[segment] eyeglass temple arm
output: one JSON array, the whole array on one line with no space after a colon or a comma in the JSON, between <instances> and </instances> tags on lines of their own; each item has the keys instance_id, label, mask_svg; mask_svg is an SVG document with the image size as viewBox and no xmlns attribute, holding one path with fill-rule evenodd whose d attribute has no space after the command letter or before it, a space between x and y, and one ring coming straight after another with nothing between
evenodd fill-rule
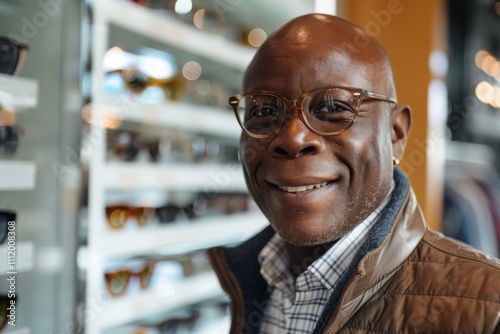
<instances>
[{"instance_id":1,"label":"eyeglass temple arm","mask_svg":"<svg viewBox=\"0 0 500 334\"><path fill-rule=\"evenodd\" d=\"M367 96L367 97L386 101L391 102L397 105L397 100L395 97L391 97L381 94L369 91L363 90L363 95Z\"/></svg>"}]
</instances>

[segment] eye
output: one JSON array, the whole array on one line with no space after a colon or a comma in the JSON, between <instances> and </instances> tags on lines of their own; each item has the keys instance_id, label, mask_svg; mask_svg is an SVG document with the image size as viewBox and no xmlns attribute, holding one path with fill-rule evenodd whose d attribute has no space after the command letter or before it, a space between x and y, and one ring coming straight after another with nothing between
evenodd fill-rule
<instances>
[{"instance_id":1,"label":"eye","mask_svg":"<svg viewBox=\"0 0 500 334\"><path fill-rule=\"evenodd\" d=\"M266 105L257 105L259 106L254 106L251 110L247 112L246 119L250 119L254 117L266 117L279 115L279 111L278 108L272 106Z\"/></svg>"},{"instance_id":2,"label":"eye","mask_svg":"<svg viewBox=\"0 0 500 334\"><path fill-rule=\"evenodd\" d=\"M314 110L314 112L319 113L332 113L345 111L345 107L344 109L341 105L334 103L326 103L324 106L318 109Z\"/></svg>"},{"instance_id":3,"label":"eye","mask_svg":"<svg viewBox=\"0 0 500 334\"><path fill-rule=\"evenodd\" d=\"M277 115L279 112L277 108L276 107L268 106L260 106L258 109L258 111L256 113L257 116L270 116Z\"/></svg>"},{"instance_id":4,"label":"eye","mask_svg":"<svg viewBox=\"0 0 500 334\"><path fill-rule=\"evenodd\" d=\"M340 101L330 100L326 100L328 101L322 101L318 103L311 103L310 107L309 107L311 114L315 115L326 114L340 113L347 112L352 112L352 109L346 104Z\"/></svg>"},{"instance_id":5,"label":"eye","mask_svg":"<svg viewBox=\"0 0 500 334\"><path fill-rule=\"evenodd\" d=\"M309 106L309 114L315 119L319 121L331 123L344 122L351 120L354 114L353 108L343 99L346 97L337 96L330 94L319 94L310 101Z\"/></svg>"}]
</instances>

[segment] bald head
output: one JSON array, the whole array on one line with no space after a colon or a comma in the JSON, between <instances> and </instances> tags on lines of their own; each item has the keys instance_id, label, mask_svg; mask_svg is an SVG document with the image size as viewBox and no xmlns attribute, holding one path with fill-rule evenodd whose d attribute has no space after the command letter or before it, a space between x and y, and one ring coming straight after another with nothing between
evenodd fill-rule
<instances>
[{"instance_id":1,"label":"bald head","mask_svg":"<svg viewBox=\"0 0 500 334\"><path fill-rule=\"evenodd\" d=\"M248 90L255 72L261 72L266 63L273 57L297 58L290 63L296 66L301 66L310 61L314 61L315 69L321 69L325 71L334 71L338 69L345 69L347 65L352 76L369 76L367 84L359 87L349 81L347 77L345 83L333 82L325 83L325 86L340 85L353 86L370 90L390 96L396 95L390 62L382 46L362 29L338 17L321 14L308 14L291 20L272 33L259 49L246 71L244 81L245 91Z\"/></svg>"},{"instance_id":2,"label":"bald head","mask_svg":"<svg viewBox=\"0 0 500 334\"><path fill-rule=\"evenodd\" d=\"M336 17L316 14L299 17L287 23L273 33L259 49L247 70L244 79L245 98L237 111L246 113L238 118L255 129L274 133L267 138L257 137L248 130L242 133L240 144L243 169L249 191L280 237L294 247L317 245L338 240L360 223L380 204L390 190L393 173L393 157L399 159L403 154L411 122L411 114L408 106L399 106L385 98L355 98L354 92L365 90L395 98L394 85L389 61L381 46L358 27ZM338 125L344 125L350 119L349 127L335 134L319 132L317 126L328 130ZM311 189L307 187L317 184L323 187ZM356 89L335 89L335 87L348 87Z\"/></svg>"}]
</instances>

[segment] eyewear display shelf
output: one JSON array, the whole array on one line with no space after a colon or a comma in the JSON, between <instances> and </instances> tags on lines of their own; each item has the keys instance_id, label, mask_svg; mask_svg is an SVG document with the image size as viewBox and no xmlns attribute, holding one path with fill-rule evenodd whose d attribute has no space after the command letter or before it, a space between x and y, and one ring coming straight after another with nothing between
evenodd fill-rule
<instances>
[{"instance_id":1,"label":"eyewear display shelf","mask_svg":"<svg viewBox=\"0 0 500 334\"><path fill-rule=\"evenodd\" d=\"M38 84L36 80L17 77L9 75L0 74L0 106L11 109L15 112L23 111L37 106ZM32 190L35 185L36 167L33 161L2 160L0 157L0 191L9 191Z\"/></svg>"},{"instance_id":2,"label":"eyewear display shelf","mask_svg":"<svg viewBox=\"0 0 500 334\"><path fill-rule=\"evenodd\" d=\"M35 80L8 75L0 74L0 106L11 109L15 112L20 112L37 106L38 100L38 82ZM0 159L0 192L9 191L19 191L32 190L35 186L36 166L34 162L30 161L4 160ZM34 264L34 244L31 240L17 243L16 250L16 265L15 272L18 274L23 272L32 271ZM8 246L6 241L0 248L0 258L2 261L0 264L0 277L8 273L13 271L8 267ZM7 332L11 334L30 334L30 328L17 328Z\"/></svg>"},{"instance_id":3,"label":"eyewear display shelf","mask_svg":"<svg viewBox=\"0 0 500 334\"><path fill-rule=\"evenodd\" d=\"M254 50L234 44L220 37L205 32L127 1L109 0L99 0L92 3L93 30L92 37L92 103L106 108L94 108L88 136L102 139L93 142L87 163L89 168L89 190L87 244L80 249L78 263L86 269L86 301L89 306L97 300L100 311L86 317L85 333L96 334L159 314L191 305L209 299L221 296L222 292L214 274L210 272L200 274L175 283L163 292L153 288L113 298L106 291L104 276L106 262L115 259L152 256L156 258L200 250L211 246L241 242L267 225L265 219L260 213L253 211L218 217L203 218L184 224L153 224L140 228L115 231L108 227L105 220L106 192L110 190L115 191L154 190L199 192L209 187L221 192L246 193L246 188L241 169L237 164L209 163L141 163L107 162L106 157L106 129L98 126L102 120L113 116L117 105L128 106L123 110L118 110L122 121L137 124L143 132L150 127L174 129L202 135L212 135L238 142L240 130L230 113L213 107L194 105L182 102L167 102L155 105L126 102L126 97L107 95L103 93L104 74L100 66L109 47L109 26L114 25L190 54L221 64L231 70L243 71L251 59Z\"/></svg>"}]
</instances>

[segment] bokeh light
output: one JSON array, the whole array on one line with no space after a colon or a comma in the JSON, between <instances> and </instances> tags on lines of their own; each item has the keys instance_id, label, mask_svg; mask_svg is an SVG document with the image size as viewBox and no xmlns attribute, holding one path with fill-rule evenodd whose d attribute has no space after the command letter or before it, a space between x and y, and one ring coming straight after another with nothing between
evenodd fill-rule
<instances>
[{"instance_id":1,"label":"bokeh light","mask_svg":"<svg viewBox=\"0 0 500 334\"><path fill-rule=\"evenodd\" d=\"M188 14L192 9L192 1L190 0L177 0L175 4L175 12L178 14Z\"/></svg>"},{"instance_id":2,"label":"bokeh light","mask_svg":"<svg viewBox=\"0 0 500 334\"><path fill-rule=\"evenodd\" d=\"M476 87L475 92L477 98L482 102L488 104L492 102L495 96L495 90L493 86L489 83L485 81L481 81Z\"/></svg>"},{"instance_id":3,"label":"bokeh light","mask_svg":"<svg viewBox=\"0 0 500 334\"><path fill-rule=\"evenodd\" d=\"M199 78L202 72L202 68L200 64L198 62L194 61L189 61L183 66L182 71L183 76L188 80L195 80Z\"/></svg>"},{"instance_id":4,"label":"bokeh light","mask_svg":"<svg viewBox=\"0 0 500 334\"><path fill-rule=\"evenodd\" d=\"M197 28L202 29L204 28L205 13L205 9L198 9L200 10L196 11L193 17L193 23Z\"/></svg>"},{"instance_id":5,"label":"bokeh light","mask_svg":"<svg viewBox=\"0 0 500 334\"><path fill-rule=\"evenodd\" d=\"M251 46L258 47L264 42L267 37L266 33L263 29L259 28L254 28L256 29L251 30L249 34L248 35L248 41Z\"/></svg>"}]
</instances>

